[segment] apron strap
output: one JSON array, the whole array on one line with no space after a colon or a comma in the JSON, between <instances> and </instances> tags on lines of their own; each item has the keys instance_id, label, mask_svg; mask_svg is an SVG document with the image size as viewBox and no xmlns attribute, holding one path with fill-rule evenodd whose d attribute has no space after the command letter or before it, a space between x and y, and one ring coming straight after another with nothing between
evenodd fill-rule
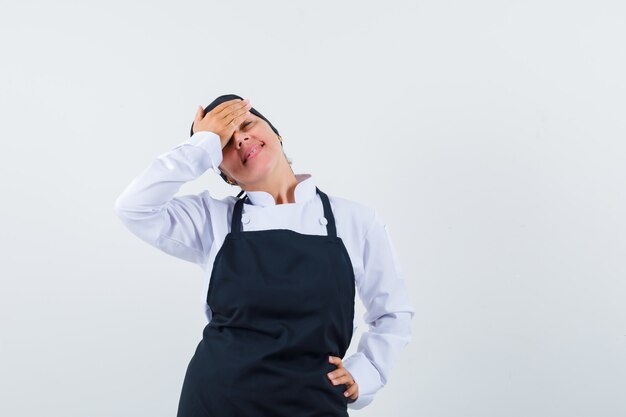
<instances>
[{"instance_id":1,"label":"apron strap","mask_svg":"<svg viewBox=\"0 0 626 417\"><path fill-rule=\"evenodd\" d=\"M241 229L241 220L243 204L244 201L247 197L247 195L242 198L239 198L236 202L234 206L231 222L231 233L238 235Z\"/></svg>"},{"instance_id":2,"label":"apron strap","mask_svg":"<svg viewBox=\"0 0 626 417\"><path fill-rule=\"evenodd\" d=\"M323 205L324 215L327 221L327 235L334 238L337 237L335 221L333 213L330 204L328 196L317 187L316 186L316 191L320 196ZM244 201L249 198L246 194L243 198L239 198L235 203L231 220L231 233L238 234L241 230L241 219Z\"/></svg>"},{"instance_id":3,"label":"apron strap","mask_svg":"<svg viewBox=\"0 0 626 417\"><path fill-rule=\"evenodd\" d=\"M326 217L327 223L327 235L334 238L337 237L335 222L334 216L331 208L328 196L318 188L316 188L317 193L319 194L323 204L324 214L325 219Z\"/></svg>"}]
</instances>

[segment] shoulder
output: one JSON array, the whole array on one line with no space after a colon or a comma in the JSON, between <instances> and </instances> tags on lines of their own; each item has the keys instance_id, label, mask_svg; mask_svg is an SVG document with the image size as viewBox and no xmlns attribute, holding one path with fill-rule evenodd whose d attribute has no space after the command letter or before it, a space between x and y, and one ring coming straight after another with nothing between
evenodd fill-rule
<instances>
[{"instance_id":1,"label":"shoulder","mask_svg":"<svg viewBox=\"0 0 626 417\"><path fill-rule=\"evenodd\" d=\"M375 208L361 202L341 197L328 194L330 204L334 214L337 228L344 231L348 230L353 234L364 237L367 232L377 218L378 217Z\"/></svg>"},{"instance_id":2,"label":"shoulder","mask_svg":"<svg viewBox=\"0 0 626 417\"><path fill-rule=\"evenodd\" d=\"M214 207L218 207L225 208L233 207L237 200L237 197L230 195L223 197L219 198L214 195L208 190L203 190L199 195L207 206Z\"/></svg>"},{"instance_id":3,"label":"shoulder","mask_svg":"<svg viewBox=\"0 0 626 417\"><path fill-rule=\"evenodd\" d=\"M202 200L205 209L210 215L214 223L219 222L228 223L232 213L235 204L238 199L237 197L230 195L222 197L218 197L214 195L208 190L204 190L198 195Z\"/></svg>"}]
</instances>

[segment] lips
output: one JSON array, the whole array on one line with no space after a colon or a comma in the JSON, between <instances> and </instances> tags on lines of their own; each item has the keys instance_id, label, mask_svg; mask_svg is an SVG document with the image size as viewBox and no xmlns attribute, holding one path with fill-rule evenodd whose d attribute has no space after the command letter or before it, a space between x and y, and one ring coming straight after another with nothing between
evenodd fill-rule
<instances>
[{"instance_id":1,"label":"lips","mask_svg":"<svg viewBox=\"0 0 626 417\"><path fill-rule=\"evenodd\" d=\"M253 159L258 153L264 145L262 143L258 143L254 145L252 145L246 150L244 155L243 158L243 163L246 163L247 161L250 157L252 152L255 151L255 153L251 155Z\"/></svg>"}]
</instances>

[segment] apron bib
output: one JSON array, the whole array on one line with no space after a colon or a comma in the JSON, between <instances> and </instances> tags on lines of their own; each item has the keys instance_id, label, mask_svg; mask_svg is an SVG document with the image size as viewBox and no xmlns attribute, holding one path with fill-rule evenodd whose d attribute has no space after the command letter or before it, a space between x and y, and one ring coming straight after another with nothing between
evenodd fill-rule
<instances>
[{"instance_id":1,"label":"apron bib","mask_svg":"<svg viewBox=\"0 0 626 417\"><path fill-rule=\"evenodd\" d=\"M327 195L316 187L323 206L327 235L309 235L286 229L241 231L241 215L245 198L239 199L234 206L230 230L215 258L207 294L207 302L212 311L212 318L203 331L203 336L188 366L182 388L177 417L347 417L348 398L342 394L347 388L346 384L333 385L325 374L338 368L327 361L329 355L344 357L353 335L355 281L352 263L342 239L337 236L335 221Z\"/></svg>"}]
</instances>

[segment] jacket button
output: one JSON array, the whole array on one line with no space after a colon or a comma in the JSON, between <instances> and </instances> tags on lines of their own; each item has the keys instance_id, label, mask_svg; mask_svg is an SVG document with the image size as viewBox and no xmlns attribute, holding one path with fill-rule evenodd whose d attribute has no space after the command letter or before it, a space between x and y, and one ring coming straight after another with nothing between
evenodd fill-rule
<instances>
[{"instance_id":1,"label":"jacket button","mask_svg":"<svg viewBox=\"0 0 626 417\"><path fill-rule=\"evenodd\" d=\"M326 225L328 222L326 218L325 217L321 217L319 220L319 221L322 225Z\"/></svg>"},{"instance_id":2,"label":"jacket button","mask_svg":"<svg viewBox=\"0 0 626 417\"><path fill-rule=\"evenodd\" d=\"M250 218L249 215L245 214L243 214L242 217L242 221L244 224L248 224L250 222Z\"/></svg>"}]
</instances>

